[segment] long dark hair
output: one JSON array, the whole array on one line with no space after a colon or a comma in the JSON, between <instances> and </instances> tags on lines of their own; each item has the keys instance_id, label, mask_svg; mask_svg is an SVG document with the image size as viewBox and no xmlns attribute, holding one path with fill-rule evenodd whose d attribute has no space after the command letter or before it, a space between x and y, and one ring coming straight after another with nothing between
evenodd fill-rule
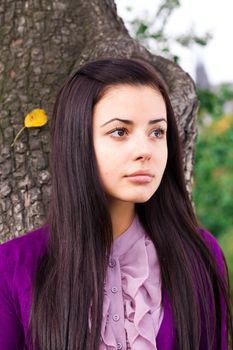
<instances>
[{"instance_id":1,"label":"long dark hair","mask_svg":"<svg viewBox=\"0 0 233 350\"><path fill-rule=\"evenodd\" d=\"M82 67L76 74L65 83L58 96L55 104L51 128L51 149L50 164L52 179L51 198L48 219L49 239L47 249L40 262L33 287L33 296L30 320L30 336L35 347L44 350L85 350L97 350L99 346L102 315L104 278L112 241L112 225L106 197L98 173L93 144L92 115L93 107L109 87L121 84L152 86L162 94L167 107L168 131L167 137L168 149L168 159L166 168L159 188L147 202L134 205L139 218L156 248L160 263L163 292L167 293L172 307L176 342L176 348L184 350L199 350L201 335L206 338L207 350L213 349L213 328L218 350L220 348L221 324L226 321L229 335L232 342L232 319L230 307L229 284L220 272L213 255L202 237L185 185L179 137L173 111L165 88L151 65L139 59L115 59L111 58L91 62ZM226 309L226 319L221 319L221 295ZM225 265L225 277L228 269Z\"/></svg>"}]
</instances>

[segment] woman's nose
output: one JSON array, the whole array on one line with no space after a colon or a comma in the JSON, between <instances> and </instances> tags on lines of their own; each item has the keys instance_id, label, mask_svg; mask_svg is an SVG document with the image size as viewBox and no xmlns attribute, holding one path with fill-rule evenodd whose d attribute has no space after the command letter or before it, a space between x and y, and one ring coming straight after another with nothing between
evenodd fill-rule
<instances>
[{"instance_id":1,"label":"woman's nose","mask_svg":"<svg viewBox=\"0 0 233 350\"><path fill-rule=\"evenodd\" d=\"M137 156L137 160L143 160L141 161L149 160L151 157L152 156L148 153L142 153L142 154Z\"/></svg>"},{"instance_id":2,"label":"woman's nose","mask_svg":"<svg viewBox=\"0 0 233 350\"><path fill-rule=\"evenodd\" d=\"M137 160L143 160L141 161L149 160L151 157L151 148L149 142L148 137L144 136L139 136L135 138L135 141L133 146L134 148L133 152L134 154L134 158Z\"/></svg>"}]
</instances>

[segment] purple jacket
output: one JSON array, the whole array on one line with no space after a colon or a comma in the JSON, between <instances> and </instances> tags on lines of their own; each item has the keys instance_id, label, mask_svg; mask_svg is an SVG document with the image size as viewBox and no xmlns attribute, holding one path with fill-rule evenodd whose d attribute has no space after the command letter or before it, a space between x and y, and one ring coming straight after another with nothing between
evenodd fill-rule
<instances>
[{"instance_id":1,"label":"purple jacket","mask_svg":"<svg viewBox=\"0 0 233 350\"><path fill-rule=\"evenodd\" d=\"M25 341L25 336L27 332L31 302L31 293L32 279L35 274L39 259L43 254L46 248L48 236L45 225L23 236L19 237L0 245L0 350L19 350L31 349ZM170 350L174 349L174 328L171 309L166 293L163 294L163 301L164 315L156 340L158 350ZM203 234L215 256L219 265L221 272L224 273L224 268L221 250L215 238L207 231L203 231ZM222 331L221 350L227 350L226 337L226 325L223 323ZM200 349L206 350L206 340L202 336ZM225 310L222 310L223 315Z\"/></svg>"}]
</instances>

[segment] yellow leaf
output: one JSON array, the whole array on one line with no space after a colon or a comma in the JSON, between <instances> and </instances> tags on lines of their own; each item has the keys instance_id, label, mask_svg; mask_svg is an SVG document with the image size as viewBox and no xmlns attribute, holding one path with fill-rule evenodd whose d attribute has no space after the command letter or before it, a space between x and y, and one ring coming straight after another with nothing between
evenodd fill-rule
<instances>
[{"instance_id":1,"label":"yellow leaf","mask_svg":"<svg viewBox=\"0 0 233 350\"><path fill-rule=\"evenodd\" d=\"M42 109L35 109L30 112L30 113L26 115L24 122L25 127L29 127L27 128L34 127L38 127L42 126L46 124L48 119L46 113L45 115L45 111Z\"/></svg>"},{"instance_id":2,"label":"yellow leaf","mask_svg":"<svg viewBox=\"0 0 233 350\"><path fill-rule=\"evenodd\" d=\"M12 144L11 143L11 147L13 147L15 143L19 136L25 128L38 127L42 126L46 124L48 120L48 118L43 109L35 109L26 115L26 116L24 120L24 125L17 134Z\"/></svg>"}]
</instances>

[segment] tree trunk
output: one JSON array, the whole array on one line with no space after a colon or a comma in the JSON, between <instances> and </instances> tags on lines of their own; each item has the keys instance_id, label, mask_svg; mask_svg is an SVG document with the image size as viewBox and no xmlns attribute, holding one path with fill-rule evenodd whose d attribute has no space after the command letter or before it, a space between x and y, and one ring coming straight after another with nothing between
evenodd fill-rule
<instances>
[{"instance_id":1,"label":"tree trunk","mask_svg":"<svg viewBox=\"0 0 233 350\"><path fill-rule=\"evenodd\" d=\"M4 241L27 232L41 225L45 219L50 193L50 176L48 164L49 148L49 123L41 128L26 128L13 148L11 144L16 134L23 125L25 115L33 109L39 107L45 109L48 116L51 116L55 97L64 80L85 62L96 58L113 56L118 57L130 57L135 56L148 59L156 68L168 87L178 122L184 148L184 162L187 186L190 193L191 188L193 153L196 134L196 115L198 104L193 82L189 76L173 63L161 57L152 55L136 41L130 37L121 19L117 16L116 7L113 0L31 0L27 1L23 0L12 1L8 0L2 0L0 7L0 43L1 47L0 68L0 182L0 240Z\"/></svg>"}]
</instances>

